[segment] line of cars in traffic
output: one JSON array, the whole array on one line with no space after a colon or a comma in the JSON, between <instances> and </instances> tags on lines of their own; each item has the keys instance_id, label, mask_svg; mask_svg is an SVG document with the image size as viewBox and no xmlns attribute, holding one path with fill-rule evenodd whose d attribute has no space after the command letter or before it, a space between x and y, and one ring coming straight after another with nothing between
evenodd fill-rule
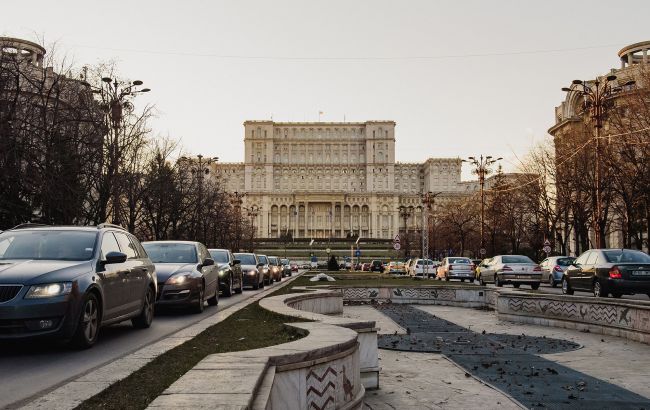
<instances>
[{"instance_id":1,"label":"line of cars in traffic","mask_svg":"<svg viewBox=\"0 0 650 410\"><path fill-rule=\"evenodd\" d=\"M491 283L498 287L509 285L518 288L522 285L530 286L534 290L538 290L542 282L552 287L560 285L563 294L572 295L576 291L590 292L597 297L611 297L619 298L625 294L645 294L650 298L650 256L640 250L624 249L591 249L577 257L563 256L549 256L538 264L526 255L498 255L482 260L474 260L464 257L446 257L440 262L428 259L410 259L403 264L399 262L389 262L383 272L394 274L404 274L416 277L433 277L439 280L456 280L473 282L477 280L482 286Z\"/></svg>"},{"instance_id":2,"label":"line of cars in traffic","mask_svg":"<svg viewBox=\"0 0 650 410\"><path fill-rule=\"evenodd\" d=\"M0 233L0 340L31 338L50 338L66 340L81 348L87 348L96 344L100 327L128 320L137 328L149 328L153 320L155 307L186 307L197 313L203 312L206 303L211 306L218 305L220 293L225 296L241 293L245 287L259 289L295 272L289 260L255 253L233 253L227 249L210 249L197 241L161 241L141 242L133 235L118 225L102 224L95 226L49 226L33 224L24 224Z\"/></svg>"}]
</instances>

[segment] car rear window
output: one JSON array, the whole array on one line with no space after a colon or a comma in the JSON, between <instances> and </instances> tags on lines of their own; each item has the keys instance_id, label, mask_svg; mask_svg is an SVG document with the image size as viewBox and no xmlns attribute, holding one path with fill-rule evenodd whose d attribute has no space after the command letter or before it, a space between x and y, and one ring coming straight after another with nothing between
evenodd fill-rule
<instances>
[{"instance_id":1,"label":"car rear window","mask_svg":"<svg viewBox=\"0 0 650 410\"><path fill-rule=\"evenodd\" d=\"M613 263L650 263L650 256L642 252L634 250L607 250L603 252L608 262Z\"/></svg>"},{"instance_id":2,"label":"car rear window","mask_svg":"<svg viewBox=\"0 0 650 410\"><path fill-rule=\"evenodd\" d=\"M449 263L460 264L471 264L471 262L469 259L465 258L449 258Z\"/></svg>"},{"instance_id":3,"label":"car rear window","mask_svg":"<svg viewBox=\"0 0 650 410\"><path fill-rule=\"evenodd\" d=\"M509 255L507 256L502 256L502 262L505 263L527 263L534 264L534 263L529 257L521 255Z\"/></svg>"},{"instance_id":4,"label":"car rear window","mask_svg":"<svg viewBox=\"0 0 650 410\"><path fill-rule=\"evenodd\" d=\"M153 242L142 244L153 263L198 263L196 248L193 244L177 243L166 243L162 242L158 243Z\"/></svg>"}]
</instances>

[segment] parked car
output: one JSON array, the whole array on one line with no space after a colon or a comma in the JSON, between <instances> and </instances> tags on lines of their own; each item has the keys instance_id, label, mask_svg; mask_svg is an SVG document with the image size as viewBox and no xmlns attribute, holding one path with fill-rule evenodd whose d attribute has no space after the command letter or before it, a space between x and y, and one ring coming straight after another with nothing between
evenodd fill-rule
<instances>
[{"instance_id":1,"label":"parked car","mask_svg":"<svg viewBox=\"0 0 650 410\"><path fill-rule=\"evenodd\" d=\"M436 276L437 279L443 279L447 281L451 279L460 279L462 283L466 279L474 283L475 275L475 270L474 265L470 259L465 257L447 257L442 260L440 265L437 269Z\"/></svg>"},{"instance_id":2,"label":"parked car","mask_svg":"<svg viewBox=\"0 0 650 410\"><path fill-rule=\"evenodd\" d=\"M261 268L263 267L255 253L234 253L233 256L240 261L240 265L243 275L243 283L244 287L249 287L256 289L264 288L265 284L265 278Z\"/></svg>"},{"instance_id":3,"label":"parked car","mask_svg":"<svg viewBox=\"0 0 650 410\"><path fill-rule=\"evenodd\" d=\"M15 339L45 337L70 341L79 348L88 348L96 343L101 327L130 319L135 328L148 328L153 321L157 284L155 267L137 239L121 227L105 224L93 227L36 226L32 224L24 224L0 233L0 339Z\"/></svg>"},{"instance_id":4,"label":"parked car","mask_svg":"<svg viewBox=\"0 0 650 410\"><path fill-rule=\"evenodd\" d=\"M474 272L474 278L478 278L477 274L478 272L478 268L480 264L483 261L480 259L473 259L470 261L472 261Z\"/></svg>"},{"instance_id":5,"label":"parked car","mask_svg":"<svg viewBox=\"0 0 650 410\"><path fill-rule=\"evenodd\" d=\"M404 272L406 275L410 275L411 271L411 264L416 260L414 259L407 259L405 263L404 264Z\"/></svg>"},{"instance_id":6,"label":"parked car","mask_svg":"<svg viewBox=\"0 0 650 410\"><path fill-rule=\"evenodd\" d=\"M544 259L540 264L542 271L542 276L541 281L548 284L553 287L555 287L562 282L562 278L565 270L572 265L576 258L568 256L554 256Z\"/></svg>"},{"instance_id":7,"label":"parked car","mask_svg":"<svg viewBox=\"0 0 650 410\"><path fill-rule=\"evenodd\" d=\"M279 257L275 256L268 256L269 266L271 274L272 281L281 282L283 275L283 267Z\"/></svg>"},{"instance_id":8,"label":"parked car","mask_svg":"<svg viewBox=\"0 0 650 410\"><path fill-rule=\"evenodd\" d=\"M436 273L437 266L432 259L413 259L410 265L410 270L409 275L415 277L419 276L424 277L434 277Z\"/></svg>"},{"instance_id":9,"label":"parked car","mask_svg":"<svg viewBox=\"0 0 650 410\"><path fill-rule=\"evenodd\" d=\"M606 297L610 294L617 298L625 294L631 294L646 293L650 298L650 256L643 252L637 250L621 249L592 249L581 254L565 271L562 278L562 293L572 295L575 290L590 291L597 297Z\"/></svg>"},{"instance_id":10,"label":"parked car","mask_svg":"<svg viewBox=\"0 0 650 410\"><path fill-rule=\"evenodd\" d=\"M378 260L372 260L370 264L370 271L373 272L378 272L383 273L384 269L384 265L382 261Z\"/></svg>"},{"instance_id":11,"label":"parked car","mask_svg":"<svg viewBox=\"0 0 650 410\"><path fill-rule=\"evenodd\" d=\"M219 269L218 273L219 277L219 288L224 296L230 296L234 293L242 293L244 284L243 283L243 274L241 269L240 262L228 249L207 249L214 260Z\"/></svg>"},{"instance_id":12,"label":"parked car","mask_svg":"<svg viewBox=\"0 0 650 410\"><path fill-rule=\"evenodd\" d=\"M292 276L292 270L289 259L283 258L282 257L281 261L283 268L283 276Z\"/></svg>"},{"instance_id":13,"label":"parked car","mask_svg":"<svg viewBox=\"0 0 650 410\"><path fill-rule=\"evenodd\" d=\"M362 264L361 265L361 271L370 271L371 265L371 264L367 262Z\"/></svg>"},{"instance_id":14,"label":"parked car","mask_svg":"<svg viewBox=\"0 0 650 410\"><path fill-rule=\"evenodd\" d=\"M389 274L395 274L402 275L404 274L404 270L403 263L401 262L395 261L391 261L387 266L386 264L385 272Z\"/></svg>"},{"instance_id":15,"label":"parked car","mask_svg":"<svg viewBox=\"0 0 650 410\"><path fill-rule=\"evenodd\" d=\"M501 287L506 284L512 284L514 288L519 288L521 284L530 285L533 290L539 289L541 278L541 267L525 255L497 255L485 262L485 260L480 270L479 280L482 285L486 283L495 283L496 287Z\"/></svg>"},{"instance_id":16,"label":"parked car","mask_svg":"<svg viewBox=\"0 0 650 410\"><path fill-rule=\"evenodd\" d=\"M293 272L297 272L299 271L299 267L298 263L294 262L292 262L290 263L292 274Z\"/></svg>"},{"instance_id":17,"label":"parked car","mask_svg":"<svg viewBox=\"0 0 650 410\"><path fill-rule=\"evenodd\" d=\"M491 259L492 258L485 258L479 262L475 268L475 279L479 281L481 269L486 267L489 263Z\"/></svg>"},{"instance_id":18,"label":"parked car","mask_svg":"<svg viewBox=\"0 0 650 410\"><path fill-rule=\"evenodd\" d=\"M264 277L264 283L268 285L270 285L273 281L273 275L271 271L270 263L268 257L264 255L257 254L257 258L259 262L262 266L259 267L260 271L261 270Z\"/></svg>"},{"instance_id":19,"label":"parked car","mask_svg":"<svg viewBox=\"0 0 650 410\"><path fill-rule=\"evenodd\" d=\"M204 302L207 301L209 305L214 306L218 304L219 289L218 268L207 249L202 243L190 241L150 241L142 244L156 267L158 284L158 295L156 304L161 306L190 307L196 314L204 311Z\"/></svg>"}]
</instances>

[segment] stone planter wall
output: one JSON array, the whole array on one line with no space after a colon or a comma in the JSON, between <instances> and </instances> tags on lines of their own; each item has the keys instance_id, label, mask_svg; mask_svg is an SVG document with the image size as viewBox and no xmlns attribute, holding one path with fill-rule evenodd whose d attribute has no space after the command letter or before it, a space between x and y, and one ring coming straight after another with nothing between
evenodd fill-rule
<instances>
[{"instance_id":1,"label":"stone planter wall","mask_svg":"<svg viewBox=\"0 0 650 410\"><path fill-rule=\"evenodd\" d=\"M421 286L419 287L378 287L340 288L345 302L379 302L377 301L406 304L434 304L467 307L484 307L488 305L489 300L493 300L493 297L486 298L487 293L493 292L477 286ZM333 285L332 289L337 289Z\"/></svg>"}]
</instances>

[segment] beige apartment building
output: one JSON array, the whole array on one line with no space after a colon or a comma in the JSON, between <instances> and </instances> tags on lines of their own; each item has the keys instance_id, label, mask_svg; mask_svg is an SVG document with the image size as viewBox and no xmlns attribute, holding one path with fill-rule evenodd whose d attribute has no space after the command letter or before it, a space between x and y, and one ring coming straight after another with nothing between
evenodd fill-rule
<instances>
[{"instance_id":1,"label":"beige apartment building","mask_svg":"<svg viewBox=\"0 0 650 410\"><path fill-rule=\"evenodd\" d=\"M404 229L404 219L400 217L399 206L408 207L411 215L407 222L408 230L418 229L422 222L422 194L426 192L442 192L439 201L475 192L479 188L475 182L461 182L461 158L430 158L422 163L403 163L395 161L395 121L339 122L295 122L245 121L244 126L245 159L243 163L218 163L214 165L214 173L226 191L244 193L243 207L258 210L253 222L257 237L278 237L284 235L306 238L343 238L355 235L373 238L391 238Z\"/></svg>"}]
</instances>

